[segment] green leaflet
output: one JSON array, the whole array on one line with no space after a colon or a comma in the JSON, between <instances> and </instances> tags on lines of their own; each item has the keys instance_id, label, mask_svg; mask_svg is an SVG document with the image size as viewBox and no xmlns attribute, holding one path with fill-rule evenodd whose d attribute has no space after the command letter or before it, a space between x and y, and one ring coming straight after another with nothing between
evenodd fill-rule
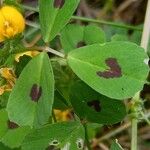
<instances>
[{"instance_id":1,"label":"green leaflet","mask_svg":"<svg viewBox=\"0 0 150 150\"><path fill-rule=\"evenodd\" d=\"M86 119L87 121L95 123L104 124L108 125L117 123L121 121L122 121L126 114L126 109L124 103L121 101L111 99L102 95L98 93L88 86L83 82L76 82L71 88L70 96L70 100L72 105L74 109L76 114L82 119Z\"/></svg>"},{"instance_id":2,"label":"green leaflet","mask_svg":"<svg viewBox=\"0 0 150 150\"><path fill-rule=\"evenodd\" d=\"M20 126L24 126L28 125L32 127L38 127L47 123L51 114L52 107L53 103L54 89L54 80L53 73L51 65L49 58L46 53L40 53L40 54L32 59L25 67L19 77L11 93L9 98L7 107L8 115L11 121L15 122Z\"/></svg>"},{"instance_id":3,"label":"green leaflet","mask_svg":"<svg viewBox=\"0 0 150 150\"><path fill-rule=\"evenodd\" d=\"M44 150L54 146L62 148L61 150L82 150L84 145L84 129L82 125L78 122L76 121L72 121L74 122L67 122L59 123L48 125L39 129L37 129L27 136L24 141L22 145L22 150L34 150L32 149L40 150Z\"/></svg>"},{"instance_id":4,"label":"green leaflet","mask_svg":"<svg viewBox=\"0 0 150 150\"><path fill-rule=\"evenodd\" d=\"M66 53L67 53L72 50L76 48L97 43L102 43L106 42L106 39L104 31L102 29L95 25L80 26L80 25L73 24L69 24L62 30L61 35L61 40L62 46L65 52Z\"/></svg>"},{"instance_id":5,"label":"green leaflet","mask_svg":"<svg viewBox=\"0 0 150 150\"><path fill-rule=\"evenodd\" d=\"M20 127L16 124L15 123L10 121L8 118L7 111L6 113L5 109L2 109L0 112L0 124L1 122L0 129L0 142L1 142L5 145L11 148L15 148L21 146L22 142L27 134L30 132L30 128L28 127ZM0 147L1 149L1 145ZM3 145L2 147L4 147Z\"/></svg>"},{"instance_id":6,"label":"green leaflet","mask_svg":"<svg viewBox=\"0 0 150 150\"><path fill-rule=\"evenodd\" d=\"M112 144L110 150L123 150L123 149L120 144L119 144L117 140L115 140Z\"/></svg>"},{"instance_id":7,"label":"green leaflet","mask_svg":"<svg viewBox=\"0 0 150 150\"><path fill-rule=\"evenodd\" d=\"M60 0L62 1L54 0L39 0L39 11L40 19L41 29L43 36L44 41L47 42L51 41L60 31L67 23L71 17L78 5L79 1L80 0Z\"/></svg>"},{"instance_id":8,"label":"green leaflet","mask_svg":"<svg viewBox=\"0 0 150 150\"><path fill-rule=\"evenodd\" d=\"M108 42L110 43L100 44L96 44L89 46L84 47L71 51L68 55L68 64L77 75L80 78L95 90L98 92L111 98L119 99L123 99L132 97L137 92L142 89L143 85L146 81L146 78L148 74L149 70L148 66L144 61L149 58L148 57L146 53L145 53L143 49L135 44L128 42Z\"/></svg>"}]
</instances>

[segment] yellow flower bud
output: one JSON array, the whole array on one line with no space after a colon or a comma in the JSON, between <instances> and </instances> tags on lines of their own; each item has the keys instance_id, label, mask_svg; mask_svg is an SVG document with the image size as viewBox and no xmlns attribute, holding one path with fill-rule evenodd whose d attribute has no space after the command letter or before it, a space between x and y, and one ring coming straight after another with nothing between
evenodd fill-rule
<instances>
[{"instance_id":1,"label":"yellow flower bud","mask_svg":"<svg viewBox=\"0 0 150 150\"><path fill-rule=\"evenodd\" d=\"M23 32L23 31L25 27L25 21L21 13L15 8L11 6L3 6L0 10L0 42L1 42L8 38L12 38L13 37L19 33Z\"/></svg>"}]
</instances>

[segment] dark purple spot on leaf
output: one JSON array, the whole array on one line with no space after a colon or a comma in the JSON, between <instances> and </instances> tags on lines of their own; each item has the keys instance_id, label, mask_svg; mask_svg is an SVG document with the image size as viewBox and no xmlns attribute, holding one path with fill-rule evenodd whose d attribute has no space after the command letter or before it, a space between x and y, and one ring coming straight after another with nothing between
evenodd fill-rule
<instances>
[{"instance_id":1,"label":"dark purple spot on leaf","mask_svg":"<svg viewBox=\"0 0 150 150\"><path fill-rule=\"evenodd\" d=\"M54 0L54 7L57 8L61 9L63 6L65 2L65 0Z\"/></svg>"},{"instance_id":2,"label":"dark purple spot on leaf","mask_svg":"<svg viewBox=\"0 0 150 150\"><path fill-rule=\"evenodd\" d=\"M77 48L79 48L87 45L86 44L84 41L81 41L77 43Z\"/></svg>"},{"instance_id":3,"label":"dark purple spot on leaf","mask_svg":"<svg viewBox=\"0 0 150 150\"><path fill-rule=\"evenodd\" d=\"M32 101L38 102L38 101L42 94L42 87L37 85L38 84L34 84L31 89L30 94L30 98L31 96Z\"/></svg>"},{"instance_id":4,"label":"dark purple spot on leaf","mask_svg":"<svg viewBox=\"0 0 150 150\"><path fill-rule=\"evenodd\" d=\"M87 101L87 105L95 110L95 111L100 112L101 110L100 101L98 100L93 100L88 102Z\"/></svg>"},{"instance_id":5,"label":"dark purple spot on leaf","mask_svg":"<svg viewBox=\"0 0 150 150\"><path fill-rule=\"evenodd\" d=\"M109 58L105 60L105 63L108 64L106 65L110 67L110 69L106 71L103 72L99 71L97 73L98 76L108 79L109 78L118 78L122 76L121 68L118 63L116 58Z\"/></svg>"},{"instance_id":6,"label":"dark purple spot on leaf","mask_svg":"<svg viewBox=\"0 0 150 150\"><path fill-rule=\"evenodd\" d=\"M12 122L9 120L8 119L7 124L9 129L15 129L19 127L16 123Z\"/></svg>"}]
</instances>

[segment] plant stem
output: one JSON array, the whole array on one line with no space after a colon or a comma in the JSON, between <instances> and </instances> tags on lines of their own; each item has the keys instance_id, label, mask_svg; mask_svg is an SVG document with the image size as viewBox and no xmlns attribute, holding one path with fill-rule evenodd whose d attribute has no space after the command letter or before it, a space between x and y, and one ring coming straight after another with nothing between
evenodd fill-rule
<instances>
[{"instance_id":1,"label":"plant stem","mask_svg":"<svg viewBox=\"0 0 150 150\"><path fill-rule=\"evenodd\" d=\"M2 7L3 3L4 0L0 0L0 7Z\"/></svg>"},{"instance_id":2,"label":"plant stem","mask_svg":"<svg viewBox=\"0 0 150 150\"><path fill-rule=\"evenodd\" d=\"M87 129L87 124L85 123L83 124L85 131L85 138L88 150L92 150L90 145L89 138L87 132L88 132Z\"/></svg>"},{"instance_id":3,"label":"plant stem","mask_svg":"<svg viewBox=\"0 0 150 150\"><path fill-rule=\"evenodd\" d=\"M133 96L131 103L132 101L131 112L131 117L132 115L131 122L131 150L137 150L137 137L138 139L137 133L138 127L139 113L139 109L141 112L142 108L141 110L142 105L141 107L142 104L140 96L140 92L136 93L134 97Z\"/></svg>"},{"instance_id":4,"label":"plant stem","mask_svg":"<svg viewBox=\"0 0 150 150\"><path fill-rule=\"evenodd\" d=\"M40 25L32 21L26 20L25 24L26 22L26 25L39 29L40 29Z\"/></svg>"},{"instance_id":5,"label":"plant stem","mask_svg":"<svg viewBox=\"0 0 150 150\"><path fill-rule=\"evenodd\" d=\"M145 50L145 52L149 51L147 49L149 40L150 28L150 19L149 21L150 15L150 0L148 0L147 8L145 17L144 26L142 37L141 42L141 48L142 46ZM131 121L132 129L132 133L131 146L131 150L137 150L137 140L138 136L137 138L138 122L138 118L134 117L136 118L133 117ZM136 101L136 100L140 100L140 95L139 94L135 95L135 96L132 101L136 103ZM137 109L136 104L134 106L135 112L135 114L137 110L138 112L138 107ZM143 106L138 106L141 107Z\"/></svg>"},{"instance_id":6,"label":"plant stem","mask_svg":"<svg viewBox=\"0 0 150 150\"><path fill-rule=\"evenodd\" d=\"M141 48L142 46L145 50L146 53L148 51L147 47L148 47L149 40L150 30L150 0L148 0L147 9L145 19L143 32L141 42Z\"/></svg>"},{"instance_id":7,"label":"plant stem","mask_svg":"<svg viewBox=\"0 0 150 150\"><path fill-rule=\"evenodd\" d=\"M126 25L112 22L100 20L83 17L77 16L72 16L72 19L79 20L86 22L91 22L101 24L108 25L121 28L129 29L133 30L142 31L142 29L140 28L129 25Z\"/></svg>"},{"instance_id":8,"label":"plant stem","mask_svg":"<svg viewBox=\"0 0 150 150\"><path fill-rule=\"evenodd\" d=\"M131 135L132 133L131 142L131 150L137 150L137 128L138 122L137 118L133 118L131 122L132 126L132 128Z\"/></svg>"},{"instance_id":9,"label":"plant stem","mask_svg":"<svg viewBox=\"0 0 150 150\"><path fill-rule=\"evenodd\" d=\"M71 19L84 21L85 22L89 22L101 24L106 25L108 25L121 28L134 30L141 31L142 31L142 28L131 26L133 25L128 25L116 23L113 22L100 20L88 18L79 16L72 16ZM24 9L32 11L39 12L39 9L37 8L32 7L25 5L21 5ZM30 25L32 26L32 24L27 24ZM37 27L38 27L38 25L34 26Z\"/></svg>"},{"instance_id":10,"label":"plant stem","mask_svg":"<svg viewBox=\"0 0 150 150\"><path fill-rule=\"evenodd\" d=\"M42 46L40 47L34 47L34 49L40 50L44 51L49 52L60 57L65 58L65 54L62 53L51 48L47 46L43 47Z\"/></svg>"},{"instance_id":11,"label":"plant stem","mask_svg":"<svg viewBox=\"0 0 150 150\"><path fill-rule=\"evenodd\" d=\"M95 139L95 141L93 147L94 147L100 143L101 142L115 136L116 135L127 129L131 126L131 122L128 122L124 124L118 128L111 131L106 134L98 139ZM150 112L146 113L148 114L144 114L144 117L143 115L142 120L138 120L138 122L145 121L146 121L145 118L146 116L147 120L150 116Z\"/></svg>"},{"instance_id":12,"label":"plant stem","mask_svg":"<svg viewBox=\"0 0 150 150\"><path fill-rule=\"evenodd\" d=\"M37 8L26 5L20 4L20 6L21 6L26 10L34 11L35 12L39 12L39 9Z\"/></svg>"},{"instance_id":13,"label":"plant stem","mask_svg":"<svg viewBox=\"0 0 150 150\"><path fill-rule=\"evenodd\" d=\"M65 55L62 53L53 49L49 47L45 47L45 51L49 52L60 57L65 58Z\"/></svg>"}]
</instances>

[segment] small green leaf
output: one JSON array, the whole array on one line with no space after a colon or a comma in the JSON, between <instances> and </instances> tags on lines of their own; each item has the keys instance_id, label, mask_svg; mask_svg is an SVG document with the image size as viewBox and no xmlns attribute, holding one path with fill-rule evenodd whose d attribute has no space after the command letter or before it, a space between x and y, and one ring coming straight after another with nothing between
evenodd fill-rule
<instances>
[{"instance_id":1,"label":"small green leaf","mask_svg":"<svg viewBox=\"0 0 150 150\"><path fill-rule=\"evenodd\" d=\"M1 142L5 145L11 148L15 148L21 146L21 144L25 137L30 131L31 129L28 127L20 127L16 124L15 123L10 121L8 118L7 112L3 109L0 112L0 123L1 121L0 130L0 142ZM18 138L13 138L16 137Z\"/></svg>"},{"instance_id":2,"label":"small green leaf","mask_svg":"<svg viewBox=\"0 0 150 150\"><path fill-rule=\"evenodd\" d=\"M97 43L102 43L106 42L106 39L104 31L99 27L95 25L87 25L89 26L85 26L84 33L84 40L87 45L89 45Z\"/></svg>"},{"instance_id":3,"label":"small green leaf","mask_svg":"<svg viewBox=\"0 0 150 150\"><path fill-rule=\"evenodd\" d=\"M7 109L10 120L17 123L17 124L21 126L25 126L28 125L32 127L35 126L35 127L43 125L47 123L50 116L51 116L51 112L53 103L54 87L54 80L53 73L51 65L49 58L46 53L41 53L32 59L25 67L19 77L10 95L8 102Z\"/></svg>"},{"instance_id":4,"label":"small green leaf","mask_svg":"<svg viewBox=\"0 0 150 150\"><path fill-rule=\"evenodd\" d=\"M66 53L67 53L72 50L86 45L89 45L97 43L104 43L106 40L104 31L102 29L95 25L80 26L80 25L73 24L69 24L62 30L61 35L61 40L62 46L65 52Z\"/></svg>"},{"instance_id":5,"label":"small green leaf","mask_svg":"<svg viewBox=\"0 0 150 150\"><path fill-rule=\"evenodd\" d=\"M70 149L71 150L82 150L84 145L84 129L82 125L78 122L62 122L64 123L59 123L48 125L42 128L38 129L37 129L30 134L26 137L23 144L22 145L22 150L34 150L32 149L40 150L44 150L49 148L53 146L55 147L55 146L63 149L66 150Z\"/></svg>"},{"instance_id":6,"label":"small green leaf","mask_svg":"<svg viewBox=\"0 0 150 150\"><path fill-rule=\"evenodd\" d=\"M129 41L128 37L124 35L119 34L115 34L115 35L111 37L111 41Z\"/></svg>"},{"instance_id":7,"label":"small green leaf","mask_svg":"<svg viewBox=\"0 0 150 150\"><path fill-rule=\"evenodd\" d=\"M68 25L62 30L61 35L61 43L63 48L66 54L67 53L71 50L74 49L76 49L78 47L78 43L83 41L84 27L79 25L74 24L70 24Z\"/></svg>"},{"instance_id":8,"label":"small green leaf","mask_svg":"<svg viewBox=\"0 0 150 150\"><path fill-rule=\"evenodd\" d=\"M68 54L68 64L77 75L78 76L85 82L95 90L100 93L109 97L117 99L124 99L129 98L135 95L135 93L141 90L142 89L149 71L149 67L148 66L144 61L149 58L142 48L133 43L127 42L123 42L119 41L121 42L111 42L103 44L94 44L90 46L83 47L72 51Z\"/></svg>"},{"instance_id":9,"label":"small green leaf","mask_svg":"<svg viewBox=\"0 0 150 150\"><path fill-rule=\"evenodd\" d=\"M19 58L19 62L16 63L15 68L15 74L18 78L20 74L29 61L32 59L30 56L24 55Z\"/></svg>"},{"instance_id":10,"label":"small green leaf","mask_svg":"<svg viewBox=\"0 0 150 150\"><path fill-rule=\"evenodd\" d=\"M2 143L0 143L0 150L11 150L13 149L8 147L6 146ZM20 148L16 148L14 149L13 150L15 150L22 150Z\"/></svg>"},{"instance_id":11,"label":"small green leaf","mask_svg":"<svg viewBox=\"0 0 150 150\"><path fill-rule=\"evenodd\" d=\"M40 20L41 28L43 36L45 42L48 42L54 38L67 23L71 17L77 7L79 3L79 0L39 0L39 8Z\"/></svg>"},{"instance_id":12,"label":"small green leaf","mask_svg":"<svg viewBox=\"0 0 150 150\"><path fill-rule=\"evenodd\" d=\"M57 89L56 88L54 98L54 102L53 107L54 109L65 110L69 107L67 102L65 98L63 96L61 92Z\"/></svg>"},{"instance_id":13,"label":"small green leaf","mask_svg":"<svg viewBox=\"0 0 150 150\"><path fill-rule=\"evenodd\" d=\"M102 95L98 93L88 86L82 82L76 82L72 87L71 89L70 98L71 103L74 109L76 114L82 119L85 119L89 121L90 122L102 124L114 124L118 122L122 121L126 114L126 109L124 103L121 101L111 99Z\"/></svg>"},{"instance_id":14,"label":"small green leaf","mask_svg":"<svg viewBox=\"0 0 150 150\"><path fill-rule=\"evenodd\" d=\"M123 150L123 149L120 144L119 144L117 140L115 140L112 144L110 150Z\"/></svg>"}]
</instances>

